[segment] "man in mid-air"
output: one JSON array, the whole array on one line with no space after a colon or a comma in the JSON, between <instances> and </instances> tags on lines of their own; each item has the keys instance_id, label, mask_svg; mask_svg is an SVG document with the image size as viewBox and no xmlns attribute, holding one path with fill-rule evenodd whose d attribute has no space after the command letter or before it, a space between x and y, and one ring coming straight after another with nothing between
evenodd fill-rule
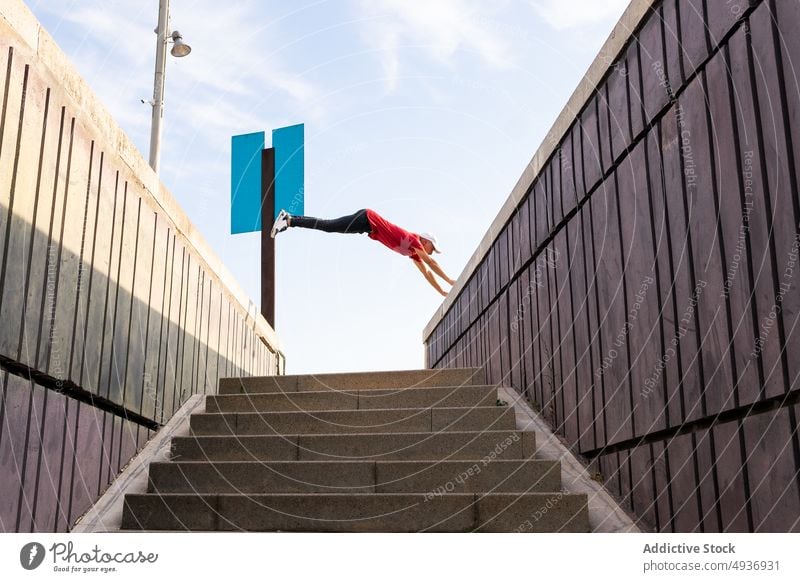
<instances>
[{"instance_id":1,"label":"man in mid-air","mask_svg":"<svg viewBox=\"0 0 800 582\"><path fill-rule=\"evenodd\" d=\"M443 296L447 295L434 277L434 273L452 286L455 282L447 276L432 256L433 252L440 253L435 236L429 233L416 234L408 231L390 222L371 209L362 209L352 214L334 219L322 219L305 216L292 216L282 209L278 214L271 231L272 238L290 227L308 228L333 233L367 233L369 237L380 242L392 250L412 259L417 267L431 285Z\"/></svg>"}]
</instances>

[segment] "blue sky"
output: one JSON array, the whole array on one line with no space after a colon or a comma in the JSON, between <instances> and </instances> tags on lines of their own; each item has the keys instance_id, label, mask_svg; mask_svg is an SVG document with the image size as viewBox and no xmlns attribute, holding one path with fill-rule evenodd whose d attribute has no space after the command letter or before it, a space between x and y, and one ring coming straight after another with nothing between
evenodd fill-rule
<instances>
[{"instance_id":1,"label":"blue sky","mask_svg":"<svg viewBox=\"0 0 800 582\"><path fill-rule=\"evenodd\" d=\"M168 60L161 179L252 299L259 300L259 234L230 235L230 136L299 123L306 123L306 214L331 218L369 206L408 230L435 232L444 251L438 260L450 277L457 278L520 175L625 8L626 0L319 0L313 1L171 0L171 24L194 49L188 58ZM277 242L276 327L287 355L287 373L418 368L425 364L421 332L441 300L410 261L362 235L333 235L297 229L281 234ZM147 159L151 109L139 101L152 98L157 0L31 0L27 3Z\"/></svg>"}]
</instances>

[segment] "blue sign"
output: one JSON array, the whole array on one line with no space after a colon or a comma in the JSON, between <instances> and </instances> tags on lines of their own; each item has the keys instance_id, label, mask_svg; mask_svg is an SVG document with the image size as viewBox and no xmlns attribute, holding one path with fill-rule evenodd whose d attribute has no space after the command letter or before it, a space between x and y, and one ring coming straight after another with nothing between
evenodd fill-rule
<instances>
[{"instance_id":1,"label":"blue sign","mask_svg":"<svg viewBox=\"0 0 800 582\"><path fill-rule=\"evenodd\" d=\"M264 132L232 136L231 181L231 234L261 231L262 178L262 153L265 143L265 136Z\"/></svg>"},{"instance_id":2,"label":"blue sign","mask_svg":"<svg viewBox=\"0 0 800 582\"><path fill-rule=\"evenodd\" d=\"M304 124L299 124L274 130L272 134L272 142L275 153L275 218L282 208L292 215L304 215Z\"/></svg>"},{"instance_id":3,"label":"blue sign","mask_svg":"<svg viewBox=\"0 0 800 582\"><path fill-rule=\"evenodd\" d=\"M263 196L262 163L262 155L265 145L265 136L263 132L232 136L231 173L231 234L254 232L262 230L261 217L261 208ZM297 124L272 131L272 144L275 154L275 173L274 180L275 204L274 213L276 217L281 208L294 215L304 215L304 124Z\"/></svg>"}]
</instances>

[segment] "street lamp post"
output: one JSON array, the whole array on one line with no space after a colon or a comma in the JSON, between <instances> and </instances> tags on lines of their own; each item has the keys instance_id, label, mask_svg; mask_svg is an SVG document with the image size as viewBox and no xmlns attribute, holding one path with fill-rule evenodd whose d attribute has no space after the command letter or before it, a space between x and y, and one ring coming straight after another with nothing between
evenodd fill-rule
<instances>
[{"instance_id":1,"label":"street lamp post","mask_svg":"<svg viewBox=\"0 0 800 582\"><path fill-rule=\"evenodd\" d=\"M151 102L152 110L149 163L154 172L158 174L159 170L161 139L162 130L161 123L163 118L166 65L166 55L168 42L172 40L174 45L171 54L176 57L182 57L188 55L191 50L190 46L183 42L182 37L178 31L169 32L169 0L159 0L159 7L158 24L155 31L157 35L157 43L153 98Z\"/></svg>"}]
</instances>

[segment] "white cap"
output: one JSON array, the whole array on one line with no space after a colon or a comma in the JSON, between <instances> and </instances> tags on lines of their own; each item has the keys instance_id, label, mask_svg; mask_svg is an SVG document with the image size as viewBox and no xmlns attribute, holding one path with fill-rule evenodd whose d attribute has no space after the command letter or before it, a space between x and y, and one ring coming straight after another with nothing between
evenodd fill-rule
<instances>
[{"instance_id":1,"label":"white cap","mask_svg":"<svg viewBox=\"0 0 800 582\"><path fill-rule=\"evenodd\" d=\"M426 240L430 241L433 246L434 252L441 253L441 251L438 246L438 243L436 238L433 234L425 232L427 233L419 233L420 238L426 239Z\"/></svg>"}]
</instances>

